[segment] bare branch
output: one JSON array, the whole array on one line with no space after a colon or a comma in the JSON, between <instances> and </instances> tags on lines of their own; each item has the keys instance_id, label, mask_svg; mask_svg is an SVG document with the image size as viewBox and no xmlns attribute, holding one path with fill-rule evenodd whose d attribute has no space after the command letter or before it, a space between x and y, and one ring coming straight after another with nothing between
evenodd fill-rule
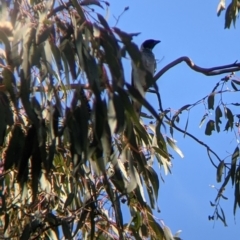
<instances>
[{"instance_id":1,"label":"bare branch","mask_svg":"<svg viewBox=\"0 0 240 240\"><path fill-rule=\"evenodd\" d=\"M166 72L173 67L177 65L182 62L186 62L187 65L192 69L197 72L199 72L207 76L220 75L220 74L229 73L237 71L240 71L240 63L236 62L235 62L232 64L231 64L220 66L209 68L203 68L196 65L189 57L184 56L175 60L167 65L163 68L154 76L154 80L156 81Z\"/></svg>"}]
</instances>

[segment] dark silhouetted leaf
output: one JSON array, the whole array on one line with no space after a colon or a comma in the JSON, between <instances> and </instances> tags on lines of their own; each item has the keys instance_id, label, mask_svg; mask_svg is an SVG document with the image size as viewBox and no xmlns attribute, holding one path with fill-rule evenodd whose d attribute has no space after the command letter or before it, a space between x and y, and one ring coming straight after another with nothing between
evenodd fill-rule
<instances>
[{"instance_id":1,"label":"dark silhouetted leaf","mask_svg":"<svg viewBox=\"0 0 240 240\"><path fill-rule=\"evenodd\" d=\"M229 120L228 120L225 126L225 127L224 131L228 131L229 127L230 129L230 124Z\"/></svg>"},{"instance_id":2,"label":"dark silhouetted leaf","mask_svg":"<svg viewBox=\"0 0 240 240\"><path fill-rule=\"evenodd\" d=\"M186 136L187 128L188 128L189 116L189 111L188 113L188 117L185 125L184 134L184 138Z\"/></svg>"},{"instance_id":3,"label":"dark silhouetted leaf","mask_svg":"<svg viewBox=\"0 0 240 240\"><path fill-rule=\"evenodd\" d=\"M228 130L229 126L230 127L232 131L234 121L234 117L230 109L226 107L224 108L225 116L228 120L227 124L225 128L225 130Z\"/></svg>"},{"instance_id":4,"label":"dark silhouetted leaf","mask_svg":"<svg viewBox=\"0 0 240 240\"><path fill-rule=\"evenodd\" d=\"M23 148L24 144L25 137L23 132L20 126L19 125L15 125L12 132L12 136L9 143L6 153L4 164L4 169L6 170L10 169L13 165L15 162L15 167L17 167L20 159L21 159L22 153Z\"/></svg>"},{"instance_id":5,"label":"dark silhouetted leaf","mask_svg":"<svg viewBox=\"0 0 240 240\"><path fill-rule=\"evenodd\" d=\"M231 172L229 171L228 175L226 176L222 185L219 191L219 193L215 199L215 203L218 199L218 198L222 196L222 192L224 191L225 187L229 181L231 176Z\"/></svg>"},{"instance_id":6,"label":"dark silhouetted leaf","mask_svg":"<svg viewBox=\"0 0 240 240\"><path fill-rule=\"evenodd\" d=\"M217 168L217 182L221 182L223 172L225 164L224 166L224 160L222 160L219 164Z\"/></svg>"},{"instance_id":7,"label":"dark silhouetted leaf","mask_svg":"<svg viewBox=\"0 0 240 240\"><path fill-rule=\"evenodd\" d=\"M240 106L240 103L230 103L235 106Z\"/></svg>"},{"instance_id":8,"label":"dark silhouetted leaf","mask_svg":"<svg viewBox=\"0 0 240 240\"><path fill-rule=\"evenodd\" d=\"M146 101L139 92L139 91L134 88L134 87L127 83L126 82L127 89L128 87L129 92L133 97L133 98L139 102L158 120L161 121L158 114L157 113L150 103Z\"/></svg>"},{"instance_id":9,"label":"dark silhouetted leaf","mask_svg":"<svg viewBox=\"0 0 240 240\"><path fill-rule=\"evenodd\" d=\"M236 80L232 80L232 82L238 85L240 85L240 81Z\"/></svg>"},{"instance_id":10,"label":"dark silhouetted leaf","mask_svg":"<svg viewBox=\"0 0 240 240\"><path fill-rule=\"evenodd\" d=\"M220 132L220 129L219 124L222 123L220 119L222 116L222 112L220 108L220 106L217 106L216 110L215 111L215 121L217 132Z\"/></svg>"},{"instance_id":11,"label":"dark silhouetted leaf","mask_svg":"<svg viewBox=\"0 0 240 240\"><path fill-rule=\"evenodd\" d=\"M67 59L71 74L73 79L76 79L77 77L76 72L76 68L74 52L73 51L70 43L68 39L66 39L61 43L59 48L61 52L65 55L66 59Z\"/></svg>"},{"instance_id":12,"label":"dark silhouetted leaf","mask_svg":"<svg viewBox=\"0 0 240 240\"><path fill-rule=\"evenodd\" d=\"M8 68L4 68L2 72L3 79L3 83L5 86L6 91L9 93L11 99L15 106L16 106L16 80L14 75L13 72L11 72Z\"/></svg>"},{"instance_id":13,"label":"dark silhouetted leaf","mask_svg":"<svg viewBox=\"0 0 240 240\"><path fill-rule=\"evenodd\" d=\"M36 195L37 197L38 189L38 182L40 177L41 171L42 157L38 140L37 136L34 140L34 145L32 149L32 157L31 166L32 184L32 189L33 201L35 201Z\"/></svg>"},{"instance_id":14,"label":"dark silhouetted leaf","mask_svg":"<svg viewBox=\"0 0 240 240\"><path fill-rule=\"evenodd\" d=\"M238 91L238 89L233 82L234 81L231 81L231 85L234 90L237 91Z\"/></svg>"},{"instance_id":15,"label":"dark silhouetted leaf","mask_svg":"<svg viewBox=\"0 0 240 240\"><path fill-rule=\"evenodd\" d=\"M57 225L58 222L56 216L53 214L49 212L46 216L45 219L45 221L53 225Z\"/></svg>"},{"instance_id":16,"label":"dark silhouetted leaf","mask_svg":"<svg viewBox=\"0 0 240 240\"><path fill-rule=\"evenodd\" d=\"M208 98L208 109L214 109L214 99L215 93L211 93Z\"/></svg>"},{"instance_id":17,"label":"dark silhouetted leaf","mask_svg":"<svg viewBox=\"0 0 240 240\"><path fill-rule=\"evenodd\" d=\"M110 69L111 74L113 79L113 87L123 87L124 81L123 68L121 60L121 56L119 55L120 49L120 47L117 40L113 34L110 34L104 30L100 29L101 31L101 39L100 43L103 48L104 48L105 52L105 60L107 63Z\"/></svg>"},{"instance_id":18,"label":"dark silhouetted leaf","mask_svg":"<svg viewBox=\"0 0 240 240\"><path fill-rule=\"evenodd\" d=\"M178 113L180 113L185 110L191 106L191 104L187 104L185 105L178 110Z\"/></svg>"},{"instance_id":19,"label":"dark silhouetted leaf","mask_svg":"<svg viewBox=\"0 0 240 240\"><path fill-rule=\"evenodd\" d=\"M236 5L234 4L232 3L236 3L237 4L238 1L231 1L233 2L229 4L226 11L225 16L225 28L230 28L232 21L235 27L236 16L237 18L236 13Z\"/></svg>"},{"instance_id":20,"label":"dark silhouetted leaf","mask_svg":"<svg viewBox=\"0 0 240 240\"><path fill-rule=\"evenodd\" d=\"M111 30L107 22L104 17L100 14L97 14L98 18L99 21L102 25L107 31L111 32Z\"/></svg>"},{"instance_id":21,"label":"dark silhouetted leaf","mask_svg":"<svg viewBox=\"0 0 240 240\"><path fill-rule=\"evenodd\" d=\"M26 224L23 231L21 236L20 239L21 240L29 240L31 232L31 229L30 224Z\"/></svg>"},{"instance_id":22,"label":"dark silhouetted leaf","mask_svg":"<svg viewBox=\"0 0 240 240\"><path fill-rule=\"evenodd\" d=\"M227 226L226 221L225 215L223 210L220 206L221 214L222 212L222 217L224 222L224 226Z\"/></svg>"},{"instance_id":23,"label":"dark silhouetted leaf","mask_svg":"<svg viewBox=\"0 0 240 240\"><path fill-rule=\"evenodd\" d=\"M214 124L215 125L214 121L213 120L209 120L206 126L205 133L205 134L209 136L213 133L211 132L215 130Z\"/></svg>"},{"instance_id":24,"label":"dark silhouetted leaf","mask_svg":"<svg viewBox=\"0 0 240 240\"><path fill-rule=\"evenodd\" d=\"M64 204L64 208L65 208L71 204L74 198L74 193L69 193L66 200Z\"/></svg>"},{"instance_id":25,"label":"dark silhouetted leaf","mask_svg":"<svg viewBox=\"0 0 240 240\"><path fill-rule=\"evenodd\" d=\"M150 203L151 208L154 209L155 209L155 200L153 191L152 186L147 186L147 192L149 197Z\"/></svg>"},{"instance_id":26,"label":"dark silhouetted leaf","mask_svg":"<svg viewBox=\"0 0 240 240\"><path fill-rule=\"evenodd\" d=\"M117 133L122 131L125 123L125 120L124 107L119 96L120 95L114 94L113 97L113 101L114 107L116 112L117 124L115 132Z\"/></svg>"},{"instance_id":27,"label":"dark silhouetted leaf","mask_svg":"<svg viewBox=\"0 0 240 240\"><path fill-rule=\"evenodd\" d=\"M59 119L60 115L58 109L56 105L55 104L52 116L52 126L55 138L56 137L58 137Z\"/></svg>"},{"instance_id":28,"label":"dark silhouetted leaf","mask_svg":"<svg viewBox=\"0 0 240 240\"><path fill-rule=\"evenodd\" d=\"M62 222L62 227L63 233L65 238L69 240L73 238L72 237L69 225L64 219Z\"/></svg>"},{"instance_id":29,"label":"dark silhouetted leaf","mask_svg":"<svg viewBox=\"0 0 240 240\"><path fill-rule=\"evenodd\" d=\"M228 226L227 225L224 218L218 213L218 211L215 213L217 214L217 218L219 218L224 224L224 226Z\"/></svg>"},{"instance_id":30,"label":"dark silhouetted leaf","mask_svg":"<svg viewBox=\"0 0 240 240\"><path fill-rule=\"evenodd\" d=\"M0 105L0 115L3 117L0 117L0 146L2 146L4 142L6 130L7 125L5 121L4 116L5 116L4 109L1 105L1 102Z\"/></svg>"},{"instance_id":31,"label":"dark silhouetted leaf","mask_svg":"<svg viewBox=\"0 0 240 240\"><path fill-rule=\"evenodd\" d=\"M240 166L238 166L236 173L236 180L235 187L235 191L234 196L235 194L234 203L234 216L236 213L237 204L239 208L240 206Z\"/></svg>"},{"instance_id":32,"label":"dark silhouetted leaf","mask_svg":"<svg viewBox=\"0 0 240 240\"><path fill-rule=\"evenodd\" d=\"M34 126L31 126L28 131L25 141L21 158L19 163L17 179L19 180L17 181L22 181L20 180L26 181L28 177L28 162L31 155L32 155L34 144L37 138L37 135L36 130Z\"/></svg>"},{"instance_id":33,"label":"dark silhouetted leaf","mask_svg":"<svg viewBox=\"0 0 240 240\"><path fill-rule=\"evenodd\" d=\"M231 170L230 168L231 173L232 185L234 185L235 179L236 163L239 157L239 149L240 148L236 147L233 154L232 155Z\"/></svg>"},{"instance_id":34,"label":"dark silhouetted leaf","mask_svg":"<svg viewBox=\"0 0 240 240\"><path fill-rule=\"evenodd\" d=\"M178 123L179 121L179 114L183 113L181 112L187 109L191 106L193 106L191 104L187 104L182 107L173 115L172 120L174 123L175 119Z\"/></svg>"},{"instance_id":35,"label":"dark silhouetted leaf","mask_svg":"<svg viewBox=\"0 0 240 240\"><path fill-rule=\"evenodd\" d=\"M91 88L93 89L95 93L97 93L96 91L100 92L100 85L99 78L98 67L96 63L96 61L93 56L92 57L88 51L87 51L85 47L83 47L83 51L82 56L83 56L84 68L87 75L88 80Z\"/></svg>"},{"instance_id":36,"label":"dark silhouetted leaf","mask_svg":"<svg viewBox=\"0 0 240 240\"><path fill-rule=\"evenodd\" d=\"M6 213L4 215L4 231L5 233L9 225L9 215L10 214Z\"/></svg>"},{"instance_id":37,"label":"dark silhouetted leaf","mask_svg":"<svg viewBox=\"0 0 240 240\"><path fill-rule=\"evenodd\" d=\"M217 205L213 204L210 200L210 204L213 208L214 207Z\"/></svg>"},{"instance_id":38,"label":"dark silhouetted leaf","mask_svg":"<svg viewBox=\"0 0 240 240\"><path fill-rule=\"evenodd\" d=\"M82 1L81 2L81 6L84 6L95 5L100 7L103 8L99 1L97 0L84 0Z\"/></svg>"}]
</instances>

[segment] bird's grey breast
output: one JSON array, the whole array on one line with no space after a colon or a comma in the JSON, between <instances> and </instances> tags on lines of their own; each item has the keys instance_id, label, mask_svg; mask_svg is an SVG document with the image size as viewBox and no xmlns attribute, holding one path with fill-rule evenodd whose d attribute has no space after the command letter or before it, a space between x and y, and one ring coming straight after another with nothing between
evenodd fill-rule
<instances>
[{"instance_id":1,"label":"bird's grey breast","mask_svg":"<svg viewBox=\"0 0 240 240\"><path fill-rule=\"evenodd\" d=\"M153 76L156 68L156 62L155 57L152 51L148 49L144 49L142 52L142 60L144 68L148 71L149 71Z\"/></svg>"}]
</instances>

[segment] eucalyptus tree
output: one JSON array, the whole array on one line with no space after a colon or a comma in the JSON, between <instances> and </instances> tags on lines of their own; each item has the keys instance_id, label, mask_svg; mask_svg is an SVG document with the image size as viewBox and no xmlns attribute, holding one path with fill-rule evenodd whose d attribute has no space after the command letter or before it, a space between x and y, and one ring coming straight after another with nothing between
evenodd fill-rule
<instances>
[{"instance_id":1,"label":"eucalyptus tree","mask_svg":"<svg viewBox=\"0 0 240 240\"><path fill-rule=\"evenodd\" d=\"M226 224L223 211L218 211L224 188L231 178L235 188L235 209L240 202L239 193L239 180L240 168L237 163L239 152L238 146L232 156L232 162L230 166L209 146L187 131L187 125L182 129L178 124L181 114L206 100L210 111L215 109L215 121L208 120L205 131L206 135L210 135L214 129L220 131L221 118L224 113L226 118L226 131L234 128L234 116L230 108L221 102L214 107L214 97L225 93L220 87L231 81L232 91L238 92L239 82L232 73L240 70L240 65L237 63L205 69L198 66L188 57L181 57L161 69L153 76L144 69L141 60L141 54L133 39L137 34L127 33L118 28L109 26L108 22L96 9L109 9L109 3L105 1L90 0L61 2L49 1L1 1L0 40L0 131L1 173L1 238L12 239L58 239L63 234L66 239L173 239L172 231L153 215L159 210L157 202L161 176L152 165L158 163L160 167L159 173L169 173L171 166L170 147L182 157L182 151L176 146L173 136L174 131L178 131L188 136L206 149L212 163L217 169L217 181L221 182L225 167L227 172L213 205L216 209L214 214ZM196 103L185 105L173 113L168 109L163 109L159 92L150 88L164 73L181 62L186 62L191 69L207 76L213 75L228 74L217 83L212 92ZM145 88L157 95L159 108L157 111L125 78L123 60L127 55L144 73L148 84ZM143 105L148 113L142 113L140 119L132 105L133 100ZM204 114L201 124L208 118L208 114ZM123 211L128 213L130 217L124 217ZM231 105L239 106L239 102ZM179 239L178 234L173 238Z\"/></svg>"}]
</instances>

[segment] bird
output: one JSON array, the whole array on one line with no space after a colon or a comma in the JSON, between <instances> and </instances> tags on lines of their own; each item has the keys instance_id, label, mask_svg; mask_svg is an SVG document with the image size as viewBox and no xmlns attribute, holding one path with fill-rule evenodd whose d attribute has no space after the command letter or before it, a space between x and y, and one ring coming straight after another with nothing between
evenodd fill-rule
<instances>
[{"instance_id":1,"label":"bird","mask_svg":"<svg viewBox=\"0 0 240 240\"><path fill-rule=\"evenodd\" d=\"M152 78L153 77L156 70L156 60L153 52L152 51L155 46L162 41L158 40L148 39L143 42L140 48L142 65L140 68L141 64L137 66L133 61L132 64L132 86L139 91L143 98L145 98L146 91L147 89L146 88L147 74L151 74ZM141 110L141 104L138 102L134 100L133 103L133 107L137 115L140 116Z\"/></svg>"}]
</instances>

